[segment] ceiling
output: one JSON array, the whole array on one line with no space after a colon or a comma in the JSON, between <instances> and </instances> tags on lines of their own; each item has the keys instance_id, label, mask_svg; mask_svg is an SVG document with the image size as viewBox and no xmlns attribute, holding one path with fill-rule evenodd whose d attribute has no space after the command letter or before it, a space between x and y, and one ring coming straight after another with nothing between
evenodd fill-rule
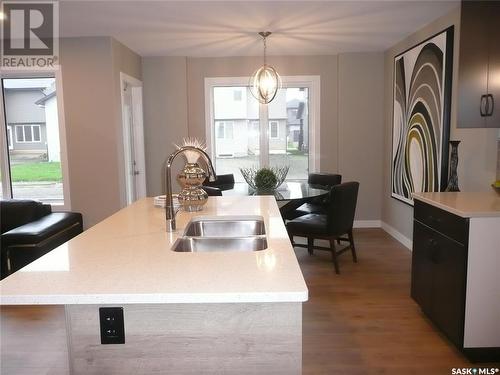
<instances>
[{"instance_id":1,"label":"ceiling","mask_svg":"<svg viewBox=\"0 0 500 375\"><path fill-rule=\"evenodd\" d=\"M268 43L268 55L318 55L368 51L383 51L431 21L449 12L460 4L458 0L438 1L377 1L373 0L357 1L203 1L98 1L64 0L60 2L60 30L62 36L112 36L142 56L254 56L262 54L262 44L256 32L268 30L273 32Z\"/></svg>"}]
</instances>

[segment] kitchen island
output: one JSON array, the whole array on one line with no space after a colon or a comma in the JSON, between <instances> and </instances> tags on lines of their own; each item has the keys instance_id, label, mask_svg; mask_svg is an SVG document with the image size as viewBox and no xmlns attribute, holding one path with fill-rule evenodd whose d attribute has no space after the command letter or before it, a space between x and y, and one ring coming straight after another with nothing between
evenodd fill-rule
<instances>
[{"instance_id":1,"label":"kitchen island","mask_svg":"<svg viewBox=\"0 0 500 375\"><path fill-rule=\"evenodd\" d=\"M308 299L308 292L276 203L273 197L211 197L203 211L195 213L179 212L177 216L177 232L165 232L165 209L154 207L152 198L143 199L120 211L2 281L0 301L2 305L28 305L47 304L65 305L71 373L75 374L204 373L300 373L302 352L302 303ZM170 249L194 216L256 215L263 216L268 248L260 251L230 252L175 252ZM99 311L103 307L123 307L125 344L102 344Z\"/></svg>"}]
</instances>

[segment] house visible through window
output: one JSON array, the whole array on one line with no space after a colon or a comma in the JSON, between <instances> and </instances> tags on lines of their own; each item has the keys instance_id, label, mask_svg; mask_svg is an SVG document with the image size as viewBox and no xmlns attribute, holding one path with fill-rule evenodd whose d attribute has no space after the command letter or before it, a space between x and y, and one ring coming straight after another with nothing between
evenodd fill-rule
<instances>
[{"instance_id":1,"label":"house visible through window","mask_svg":"<svg viewBox=\"0 0 500 375\"><path fill-rule=\"evenodd\" d=\"M206 98L207 112L212 116L207 119L207 143L218 175L232 173L237 181L244 181L240 171L241 167L280 166L286 165L291 167L286 179L293 180L306 180L310 169L319 170L318 160L319 148L319 127L314 125L319 117L319 110L312 100L319 100L319 77L310 76L306 77L284 77L283 88L279 90L274 100L268 104L260 104L252 95L246 85L248 81L244 78L207 78L205 82L208 95ZM315 93L314 99L310 95L312 88ZM310 157L312 149L314 157Z\"/></svg>"},{"instance_id":2,"label":"house visible through window","mask_svg":"<svg viewBox=\"0 0 500 375\"><path fill-rule=\"evenodd\" d=\"M68 207L65 196L67 176L63 173L61 147L59 115L59 103L57 95L56 72L41 77L37 71L38 77L26 77L1 78L1 91L4 104L4 118L0 119L0 123L7 138L8 147L4 147L0 158L10 163L1 163L1 181L2 189L1 194L3 198L34 199L47 203Z\"/></svg>"},{"instance_id":3,"label":"house visible through window","mask_svg":"<svg viewBox=\"0 0 500 375\"><path fill-rule=\"evenodd\" d=\"M41 136L40 125L16 125L16 142L19 143L37 142L41 142Z\"/></svg>"},{"instance_id":4,"label":"house visible through window","mask_svg":"<svg viewBox=\"0 0 500 375\"><path fill-rule=\"evenodd\" d=\"M216 123L217 129L217 138L220 139L233 139L233 136L234 126L233 122L218 122Z\"/></svg>"},{"instance_id":5,"label":"house visible through window","mask_svg":"<svg viewBox=\"0 0 500 375\"><path fill-rule=\"evenodd\" d=\"M270 121L270 131L269 129L270 138L274 139L278 139L279 137L279 125L277 121Z\"/></svg>"},{"instance_id":6,"label":"house visible through window","mask_svg":"<svg viewBox=\"0 0 500 375\"><path fill-rule=\"evenodd\" d=\"M242 101L242 90L238 89L239 90L234 90L233 93L233 97L235 101Z\"/></svg>"}]
</instances>

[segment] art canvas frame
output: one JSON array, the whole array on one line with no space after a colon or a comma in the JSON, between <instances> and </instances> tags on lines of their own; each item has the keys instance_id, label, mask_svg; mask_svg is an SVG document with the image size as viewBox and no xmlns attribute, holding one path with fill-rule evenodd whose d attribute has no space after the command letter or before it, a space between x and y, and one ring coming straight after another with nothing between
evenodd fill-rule
<instances>
[{"instance_id":1,"label":"art canvas frame","mask_svg":"<svg viewBox=\"0 0 500 375\"><path fill-rule=\"evenodd\" d=\"M451 26L394 57L393 82L393 109L391 171L391 197L413 206L412 192L442 191L446 188L448 176L448 164L453 57L454 27Z\"/></svg>"}]
</instances>

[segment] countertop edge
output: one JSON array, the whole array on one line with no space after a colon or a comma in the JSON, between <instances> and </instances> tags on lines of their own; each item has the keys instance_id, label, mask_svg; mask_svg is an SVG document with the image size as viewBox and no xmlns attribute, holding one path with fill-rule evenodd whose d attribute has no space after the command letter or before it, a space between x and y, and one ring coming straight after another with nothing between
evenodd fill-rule
<instances>
[{"instance_id":1,"label":"countertop edge","mask_svg":"<svg viewBox=\"0 0 500 375\"><path fill-rule=\"evenodd\" d=\"M454 214L461 217L466 218L492 217L500 217L500 212L494 212L488 211L490 212L480 211L471 211L465 212L449 206L433 199L428 198L414 193L413 198L415 199L442 209L446 211Z\"/></svg>"},{"instance_id":2,"label":"countertop edge","mask_svg":"<svg viewBox=\"0 0 500 375\"><path fill-rule=\"evenodd\" d=\"M50 305L111 304L187 304L200 303L204 304L211 303L274 303L295 302L300 303L308 301L308 290L300 292L254 293L205 293L195 294L191 293L187 294L143 294L111 295L107 294L82 296L83 295L64 295L56 296L46 295L0 296L0 306L9 305Z\"/></svg>"}]
</instances>

